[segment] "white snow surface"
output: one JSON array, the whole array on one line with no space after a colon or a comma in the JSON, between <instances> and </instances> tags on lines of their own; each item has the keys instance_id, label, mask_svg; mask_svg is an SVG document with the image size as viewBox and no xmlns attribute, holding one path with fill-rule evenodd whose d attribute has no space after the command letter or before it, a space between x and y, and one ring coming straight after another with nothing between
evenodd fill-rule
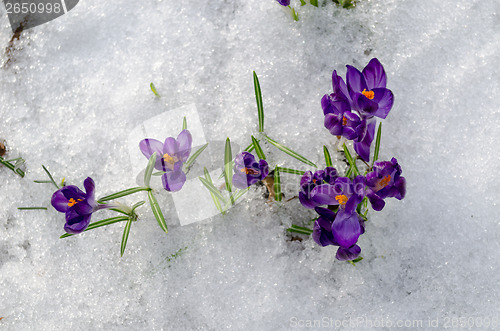
<instances>
[{"instance_id":1,"label":"white snow surface","mask_svg":"<svg viewBox=\"0 0 500 331\"><path fill-rule=\"evenodd\" d=\"M291 1L301 17L297 23L273 0L247 1L83 0L66 15L22 33L9 55L4 51L12 36L4 6L0 6L0 138L5 140L11 157L25 157L27 176L23 178L0 166L0 330L222 330L256 330L320 329L328 321L328 329L389 329L388 323L422 321L422 329L431 329L430 320L444 328L461 317L468 329L486 329L487 318L500 324L500 222L498 217L500 132L500 2L493 0L360 0L355 10L345 10L329 4L320 9ZM284 230L292 224L303 225L316 214L301 207L298 198L284 203L266 203L263 186L254 188L227 215L181 226L168 193L158 194L170 231L163 234L147 204L139 209L139 221L133 224L124 257L119 254L124 222L61 240L65 216L53 210L19 211L18 206L49 206L53 187L32 182L46 177L40 165L45 164L56 178L81 187L86 176L94 178L98 197L137 185L129 154L128 135L141 123L167 111L194 104L198 111L207 141L224 141L226 137L243 147L258 130L252 71L259 75L264 101L266 133L322 166L322 145L333 146L336 140L324 127L320 98L331 91L331 72L335 69L344 75L346 63L361 68L374 56L383 63L396 104L383 124L381 159L397 158L408 182L405 200L388 199L383 212L370 212L365 234L359 240L364 260L354 266L335 260L335 247L320 247L310 238L295 240ZM301 168L297 161L265 144L271 164ZM296 194L298 177L284 174L287 198ZM129 204L148 198L141 193L121 199ZM93 214L93 221L114 215L107 210ZM162 98L155 97L148 86L153 81ZM177 130L156 138L176 137L182 127ZM197 208L197 195L192 196L192 208Z\"/></svg>"}]
</instances>

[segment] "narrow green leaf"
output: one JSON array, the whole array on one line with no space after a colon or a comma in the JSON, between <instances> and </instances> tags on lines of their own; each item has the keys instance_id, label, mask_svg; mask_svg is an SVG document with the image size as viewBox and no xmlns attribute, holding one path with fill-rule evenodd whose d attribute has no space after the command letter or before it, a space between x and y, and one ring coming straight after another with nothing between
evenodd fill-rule
<instances>
[{"instance_id":1,"label":"narrow green leaf","mask_svg":"<svg viewBox=\"0 0 500 331\"><path fill-rule=\"evenodd\" d=\"M183 119L182 131L183 130L187 129L187 120L185 116Z\"/></svg>"},{"instance_id":2,"label":"narrow green leaf","mask_svg":"<svg viewBox=\"0 0 500 331\"><path fill-rule=\"evenodd\" d=\"M40 183L44 184L48 183L52 183L52 181L48 180L34 180L35 183Z\"/></svg>"},{"instance_id":3,"label":"narrow green leaf","mask_svg":"<svg viewBox=\"0 0 500 331\"><path fill-rule=\"evenodd\" d=\"M316 6L314 7L318 7L318 0L310 0L311 5Z\"/></svg>"},{"instance_id":4,"label":"narrow green leaf","mask_svg":"<svg viewBox=\"0 0 500 331\"><path fill-rule=\"evenodd\" d=\"M141 206L145 204L145 201L141 201L139 202L138 202L132 206L131 213L132 214L136 211L134 210Z\"/></svg>"},{"instance_id":5,"label":"narrow green leaf","mask_svg":"<svg viewBox=\"0 0 500 331\"><path fill-rule=\"evenodd\" d=\"M363 260L363 257L359 257L351 261L354 263L355 263L359 262Z\"/></svg>"},{"instance_id":6,"label":"narrow green leaf","mask_svg":"<svg viewBox=\"0 0 500 331\"><path fill-rule=\"evenodd\" d=\"M280 174L279 167L276 167L274 170L274 186L275 200L278 201L282 201L281 186L280 178Z\"/></svg>"},{"instance_id":7,"label":"narrow green leaf","mask_svg":"<svg viewBox=\"0 0 500 331\"><path fill-rule=\"evenodd\" d=\"M7 160L3 159L0 155L0 163L2 164L19 175L19 176L24 177L25 175L24 171L17 167L24 163L24 160L21 158L14 159L10 160ZM14 165L9 161L13 161L16 160L16 165ZM23 161L19 162L18 161L19 159Z\"/></svg>"},{"instance_id":8,"label":"narrow green leaf","mask_svg":"<svg viewBox=\"0 0 500 331\"><path fill-rule=\"evenodd\" d=\"M293 19L295 20L293 21L299 21L299 17L297 11L296 13L295 9L289 6L288 6L291 10Z\"/></svg>"},{"instance_id":9,"label":"narrow green leaf","mask_svg":"<svg viewBox=\"0 0 500 331\"><path fill-rule=\"evenodd\" d=\"M254 147L253 141L244 151L249 152L249 153L253 151Z\"/></svg>"},{"instance_id":10,"label":"narrow green leaf","mask_svg":"<svg viewBox=\"0 0 500 331\"><path fill-rule=\"evenodd\" d=\"M226 140L225 150L224 161L224 177L226 185L226 188L230 195L230 199L232 204L234 204L234 202L233 198L231 194L232 190L232 154L230 140L228 137Z\"/></svg>"},{"instance_id":11,"label":"narrow green leaf","mask_svg":"<svg viewBox=\"0 0 500 331\"><path fill-rule=\"evenodd\" d=\"M251 137L256 153L259 158L260 159L264 160L266 159L262 149L257 139L252 135Z\"/></svg>"},{"instance_id":12,"label":"narrow green leaf","mask_svg":"<svg viewBox=\"0 0 500 331\"><path fill-rule=\"evenodd\" d=\"M311 235L312 233L312 232L300 230L301 229L292 228L288 228L287 231L289 232L293 232L306 235Z\"/></svg>"},{"instance_id":13,"label":"narrow green leaf","mask_svg":"<svg viewBox=\"0 0 500 331\"><path fill-rule=\"evenodd\" d=\"M129 215L130 214L120 209L114 208L110 208L109 210L115 211L121 213L125 215Z\"/></svg>"},{"instance_id":14,"label":"narrow green leaf","mask_svg":"<svg viewBox=\"0 0 500 331\"><path fill-rule=\"evenodd\" d=\"M292 228L301 230L307 232L312 233L313 231L312 229L304 227L302 227L292 224L291 228L292 226Z\"/></svg>"},{"instance_id":15,"label":"narrow green leaf","mask_svg":"<svg viewBox=\"0 0 500 331\"><path fill-rule=\"evenodd\" d=\"M222 213L223 211L221 205L220 198L219 200L218 196L222 197L222 196L218 190L217 190L213 184L213 182L209 173L209 172L205 166L204 168L205 180L206 180L209 185L209 186L202 181L203 184L209 189L210 193L211 196L218 211ZM212 192L212 189L215 189L219 194Z\"/></svg>"},{"instance_id":16,"label":"narrow green leaf","mask_svg":"<svg viewBox=\"0 0 500 331\"><path fill-rule=\"evenodd\" d=\"M226 199L222 196L221 192L214 186L212 182L202 177L199 177L199 178L203 185L221 201L222 201L225 203L226 203Z\"/></svg>"},{"instance_id":17,"label":"narrow green leaf","mask_svg":"<svg viewBox=\"0 0 500 331\"><path fill-rule=\"evenodd\" d=\"M148 195L151 208L154 215L157 220L160 227L165 233L168 233L168 229L166 224L165 219L158 203L152 191L148 191Z\"/></svg>"},{"instance_id":18,"label":"narrow green leaf","mask_svg":"<svg viewBox=\"0 0 500 331\"><path fill-rule=\"evenodd\" d=\"M240 190L239 190L233 194L234 200L235 201L236 201L240 198L246 193L249 191L250 187L247 187L247 188Z\"/></svg>"},{"instance_id":19,"label":"narrow green leaf","mask_svg":"<svg viewBox=\"0 0 500 331\"><path fill-rule=\"evenodd\" d=\"M351 166L349 166L349 168L345 175L345 177L351 178L350 177L353 171L353 167Z\"/></svg>"},{"instance_id":20,"label":"narrow green leaf","mask_svg":"<svg viewBox=\"0 0 500 331\"><path fill-rule=\"evenodd\" d=\"M129 218L125 226L122 238L121 247L121 257L123 256L126 246L128 239L129 234L132 222L133 217L129 217Z\"/></svg>"},{"instance_id":21,"label":"narrow green leaf","mask_svg":"<svg viewBox=\"0 0 500 331\"><path fill-rule=\"evenodd\" d=\"M47 210L47 208L45 207L19 207L16 209L21 210Z\"/></svg>"},{"instance_id":22,"label":"narrow green leaf","mask_svg":"<svg viewBox=\"0 0 500 331\"><path fill-rule=\"evenodd\" d=\"M152 173L154 169L157 156L157 154L158 153L154 152L149 159L149 161L145 171L144 178L144 185L149 188L150 188L150 182Z\"/></svg>"},{"instance_id":23,"label":"narrow green leaf","mask_svg":"<svg viewBox=\"0 0 500 331\"><path fill-rule=\"evenodd\" d=\"M278 167L279 171L285 173L293 174L298 175L304 175L305 172L304 171L288 168Z\"/></svg>"},{"instance_id":24,"label":"narrow green leaf","mask_svg":"<svg viewBox=\"0 0 500 331\"><path fill-rule=\"evenodd\" d=\"M100 203L107 201L113 200L119 198L136 193L142 191L151 191L151 188L145 187L134 187L136 188L132 188L121 191L104 197L98 200L97 202Z\"/></svg>"},{"instance_id":25,"label":"narrow green leaf","mask_svg":"<svg viewBox=\"0 0 500 331\"><path fill-rule=\"evenodd\" d=\"M158 94L154 84L151 82L150 87L153 93L158 97L160 97L160 95Z\"/></svg>"},{"instance_id":26,"label":"narrow green leaf","mask_svg":"<svg viewBox=\"0 0 500 331\"><path fill-rule=\"evenodd\" d=\"M48 176L52 184L58 189L60 189L58 185L55 182L52 176L45 166L43 164L42 167Z\"/></svg>"},{"instance_id":27,"label":"narrow green leaf","mask_svg":"<svg viewBox=\"0 0 500 331\"><path fill-rule=\"evenodd\" d=\"M209 143L206 143L206 144L199 148L196 152L192 154L186 162L184 166L185 166L185 169L189 169L195 161L198 156L206 149Z\"/></svg>"},{"instance_id":28,"label":"narrow green leaf","mask_svg":"<svg viewBox=\"0 0 500 331\"><path fill-rule=\"evenodd\" d=\"M307 159L306 158L281 144L275 141L266 135L264 135L265 138L268 142L276 147L285 153L304 163L314 167L317 168L317 166L312 162Z\"/></svg>"},{"instance_id":29,"label":"narrow green leaf","mask_svg":"<svg viewBox=\"0 0 500 331\"><path fill-rule=\"evenodd\" d=\"M254 70L253 74L254 82L255 95L257 104L258 115L259 127L259 132L264 132L264 114L262 98L260 84L257 76Z\"/></svg>"},{"instance_id":30,"label":"narrow green leaf","mask_svg":"<svg viewBox=\"0 0 500 331\"><path fill-rule=\"evenodd\" d=\"M374 154L372 166L378 159L380 146L381 136L382 123L380 123L378 127L378 129L376 139L375 149Z\"/></svg>"},{"instance_id":31,"label":"narrow green leaf","mask_svg":"<svg viewBox=\"0 0 500 331\"><path fill-rule=\"evenodd\" d=\"M359 171L355 163L355 159L354 161L347 147L344 142L344 144L343 147L345 156L350 165L353 169L355 177L359 175Z\"/></svg>"},{"instance_id":32,"label":"narrow green leaf","mask_svg":"<svg viewBox=\"0 0 500 331\"><path fill-rule=\"evenodd\" d=\"M117 216L119 217L114 217L106 219L89 224L89 225L84 231L84 232L100 227L108 225L115 223L129 220L129 216ZM63 238L69 237L75 235L73 234L67 233L60 236L61 240Z\"/></svg>"},{"instance_id":33,"label":"narrow green leaf","mask_svg":"<svg viewBox=\"0 0 500 331\"><path fill-rule=\"evenodd\" d=\"M332 167L332 162L330 154L326 146L323 146L324 155L325 159L326 166L328 167Z\"/></svg>"},{"instance_id":34,"label":"narrow green leaf","mask_svg":"<svg viewBox=\"0 0 500 331\"><path fill-rule=\"evenodd\" d=\"M160 171L152 173L152 176L160 176L166 173L165 171Z\"/></svg>"},{"instance_id":35,"label":"narrow green leaf","mask_svg":"<svg viewBox=\"0 0 500 331\"><path fill-rule=\"evenodd\" d=\"M306 4L306 2L304 0L300 0L301 4L301 6L307 5Z\"/></svg>"}]
</instances>

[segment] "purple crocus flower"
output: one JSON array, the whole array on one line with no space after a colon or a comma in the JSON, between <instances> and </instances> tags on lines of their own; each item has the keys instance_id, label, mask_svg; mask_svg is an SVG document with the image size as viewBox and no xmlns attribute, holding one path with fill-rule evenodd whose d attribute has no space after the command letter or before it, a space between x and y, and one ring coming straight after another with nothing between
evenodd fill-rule
<instances>
[{"instance_id":1,"label":"purple crocus flower","mask_svg":"<svg viewBox=\"0 0 500 331\"><path fill-rule=\"evenodd\" d=\"M359 220L359 216L356 212L356 207L362 200L365 194L364 176L358 176L352 181L346 177L340 177L336 179L333 184L323 184L316 187L312 190L311 195L312 200L319 205L338 205L338 210L334 221L332 225L332 233L335 240L341 247L348 248L355 244L362 232Z\"/></svg>"},{"instance_id":2,"label":"purple crocus flower","mask_svg":"<svg viewBox=\"0 0 500 331\"><path fill-rule=\"evenodd\" d=\"M350 234L343 233L344 237L352 237L353 239L348 242L345 241L343 237L336 233L338 231L336 223L344 221L339 220L339 213L336 213L326 208L316 207L315 210L320 216L315 222L312 236L316 243L324 247L329 245L340 246L336 254L336 258L339 260L352 260L358 257L361 251L360 247L356 244L357 240L362 233L364 233L364 222L355 211L353 214L353 224L357 223L358 226L354 229L352 229ZM347 232L346 228L343 232ZM340 237L342 240L338 240Z\"/></svg>"},{"instance_id":3,"label":"purple crocus flower","mask_svg":"<svg viewBox=\"0 0 500 331\"><path fill-rule=\"evenodd\" d=\"M247 152L242 152L235 157L234 174L232 180L234 186L240 189L244 189L264 179L269 173L268 163L264 160L260 160L257 162L252 154Z\"/></svg>"},{"instance_id":4,"label":"purple crocus flower","mask_svg":"<svg viewBox=\"0 0 500 331\"><path fill-rule=\"evenodd\" d=\"M77 187L73 185L66 186L60 189L53 194L51 201L52 206L59 212L65 213L66 221L64 228L67 233L77 234L83 232L88 226L90 222L92 213L100 209L107 208L111 206L103 205L99 205L96 201L94 196L95 182L89 177L84 180L84 187L86 192L84 192Z\"/></svg>"},{"instance_id":5,"label":"purple crocus flower","mask_svg":"<svg viewBox=\"0 0 500 331\"><path fill-rule=\"evenodd\" d=\"M358 137L358 139L354 141L354 148L356 152L365 162L369 162L370 158L370 150L371 144L374 140L376 121L373 117L370 119L363 119L363 120L359 127L360 127L361 132Z\"/></svg>"},{"instance_id":6,"label":"purple crocus flower","mask_svg":"<svg viewBox=\"0 0 500 331\"><path fill-rule=\"evenodd\" d=\"M183 165L187 160L191 152L192 138L190 132L186 129L181 131L177 138L167 137L164 143L154 139L145 139L140 142L139 147L144 156L149 159L153 153L157 153L155 169L166 172L162 176L162 180L164 189L171 192L179 191L183 186L186 180L186 175L182 169Z\"/></svg>"},{"instance_id":7,"label":"purple crocus flower","mask_svg":"<svg viewBox=\"0 0 500 331\"><path fill-rule=\"evenodd\" d=\"M310 171L305 172L301 179L300 184L301 188L299 194L299 200L304 207L309 208L314 208L320 205L311 199L311 193L313 189L317 186L325 183L329 184L333 184L336 178L338 177L336 169L332 167L328 167L323 170L317 170L314 174Z\"/></svg>"},{"instance_id":8,"label":"purple crocus flower","mask_svg":"<svg viewBox=\"0 0 500 331\"><path fill-rule=\"evenodd\" d=\"M290 4L290 0L277 0L278 3L283 6L289 6Z\"/></svg>"},{"instance_id":9,"label":"purple crocus flower","mask_svg":"<svg viewBox=\"0 0 500 331\"><path fill-rule=\"evenodd\" d=\"M377 58L373 58L361 72L357 69L347 64L347 85L352 107L365 117L371 117L375 116L384 119L386 118L392 107L394 98L392 92L386 88L386 75L383 67Z\"/></svg>"},{"instance_id":10,"label":"purple crocus flower","mask_svg":"<svg viewBox=\"0 0 500 331\"><path fill-rule=\"evenodd\" d=\"M406 193L406 182L405 178L401 176L402 171L400 166L395 158L392 158L391 161L379 161L374 163L373 171L367 174L366 177L367 196L374 210L378 211L382 210L385 205L384 199L390 197L394 197L400 200L404 198Z\"/></svg>"},{"instance_id":11,"label":"purple crocus flower","mask_svg":"<svg viewBox=\"0 0 500 331\"><path fill-rule=\"evenodd\" d=\"M331 93L333 94L323 96L321 103L325 117L324 124L331 134L339 137L342 136L350 140L358 139L363 133L365 124L357 114L351 112L349 102L345 96L339 93Z\"/></svg>"}]
</instances>

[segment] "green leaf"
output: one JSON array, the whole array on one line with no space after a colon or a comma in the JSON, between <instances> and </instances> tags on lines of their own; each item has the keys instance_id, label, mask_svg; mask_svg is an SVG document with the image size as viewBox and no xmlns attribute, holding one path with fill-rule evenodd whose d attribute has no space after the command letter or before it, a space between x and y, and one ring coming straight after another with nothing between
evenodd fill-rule
<instances>
[{"instance_id":1,"label":"green leaf","mask_svg":"<svg viewBox=\"0 0 500 331\"><path fill-rule=\"evenodd\" d=\"M18 168L18 167L24 163L24 160L21 158L14 159L10 160L6 160L0 156L0 163L2 164L19 175L19 176L24 177L25 175L24 171ZM12 161L16 161L16 164L14 165L10 162Z\"/></svg>"},{"instance_id":2,"label":"green leaf","mask_svg":"<svg viewBox=\"0 0 500 331\"><path fill-rule=\"evenodd\" d=\"M288 232L292 232L306 235L311 235L312 233L312 231L303 230L298 228L294 228L293 226L287 229Z\"/></svg>"},{"instance_id":3,"label":"green leaf","mask_svg":"<svg viewBox=\"0 0 500 331\"><path fill-rule=\"evenodd\" d=\"M19 207L16 209L21 210L47 210L47 208L45 207Z\"/></svg>"},{"instance_id":4,"label":"green leaf","mask_svg":"<svg viewBox=\"0 0 500 331\"><path fill-rule=\"evenodd\" d=\"M282 172L291 174L300 175L304 175L305 172L300 170L297 170L289 168L278 167L279 171Z\"/></svg>"},{"instance_id":5,"label":"green leaf","mask_svg":"<svg viewBox=\"0 0 500 331\"><path fill-rule=\"evenodd\" d=\"M234 201L236 201L240 198L246 193L249 191L250 187L247 187L247 188L240 190L234 193L233 194Z\"/></svg>"},{"instance_id":6,"label":"green leaf","mask_svg":"<svg viewBox=\"0 0 500 331\"><path fill-rule=\"evenodd\" d=\"M107 201L113 200L119 198L136 193L142 191L151 191L151 188L145 187L134 187L136 188L132 188L121 191L104 197L98 200L97 202L100 203Z\"/></svg>"},{"instance_id":7,"label":"green leaf","mask_svg":"<svg viewBox=\"0 0 500 331\"><path fill-rule=\"evenodd\" d=\"M44 184L48 183L52 183L52 181L48 180L34 180L35 183L40 183Z\"/></svg>"},{"instance_id":8,"label":"green leaf","mask_svg":"<svg viewBox=\"0 0 500 331\"><path fill-rule=\"evenodd\" d=\"M160 176L166 173L166 171L160 171L152 173L152 176Z\"/></svg>"},{"instance_id":9,"label":"green leaf","mask_svg":"<svg viewBox=\"0 0 500 331\"><path fill-rule=\"evenodd\" d=\"M282 201L281 187L280 176L279 167L276 167L274 170L274 186L275 200L278 201Z\"/></svg>"},{"instance_id":10,"label":"green leaf","mask_svg":"<svg viewBox=\"0 0 500 331\"><path fill-rule=\"evenodd\" d=\"M52 176L45 166L43 164L42 167L48 176L52 184L58 189L60 189L60 188L55 182Z\"/></svg>"},{"instance_id":11,"label":"green leaf","mask_svg":"<svg viewBox=\"0 0 500 331\"><path fill-rule=\"evenodd\" d=\"M377 132L375 148L373 160L372 166L378 159L379 155L380 143L381 139L381 135L382 123L380 123L378 127L378 131Z\"/></svg>"},{"instance_id":12,"label":"green leaf","mask_svg":"<svg viewBox=\"0 0 500 331\"><path fill-rule=\"evenodd\" d=\"M222 196L221 192L214 186L211 180L208 180L202 177L199 177L199 178L203 185L221 201L222 201L225 203L226 203L226 199Z\"/></svg>"},{"instance_id":13,"label":"green leaf","mask_svg":"<svg viewBox=\"0 0 500 331\"><path fill-rule=\"evenodd\" d=\"M345 177L351 178L350 177L353 171L353 167L351 166L349 166L349 168L345 175Z\"/></svg>"},{"instance_id":14,"label":"green leaf","mask_svg":"<svg viewBox=\"0 0 500 331\"><path fill-rule=\"evenodd\" d=\"M185 169L189 169L195 161L198 156L206 149L209 143L206 143L206 144L199 148L196 152L192 154L186 162L184 166L185 166Z\"/></svg>"},{"instance_id":15,"label":"green leaf","mask_svg":"<svg viewBox=\"0 0 500 331\"><path fill-rule=\"evenodd\" d=\"M306 158L281 144L275 141L266 135L264 135L264 137L268 142L276 147L285 153L304 163L314 167L317 168L317 166L312 162L307 159Z\"/></svg>"},{"instance_id":16,"label":"green leaf","mask_svg":"<svg viewBox=\"0 0 500 331\"><path fill-rule=\"evenodd\" d=\"M243 151L250 152L248 153L252 152L255 147L253 143L253 142Z\"/></svg>"},{"instance_id":17,"label":"green leaf","mask_svg":"<svg viewBox=\"0 0 500 331\"><path fill-rule=\"evenodd\" d=\"M213 182L209 173L209 172L205 166L204 169L205 179L207 183L202 182L209 190L211 196L218 211L222 213L223 212L220 201L219 196L223 198L219 191L217 190L213 184ZM218 193L215 193L211 190L214 190ZM225 202L225 199L221 200Z\"/></svg>"},{"instance_id":18,"label":"green leaf","mask_svg":"<svg viewBox=\"0 0 500 331\"><path fill-rule=\"evenodd\" d=\"M306 4L306 2L304 0L300 0L301 4L301 6L307 5Z\"/></svg>"},{"instance_id":19,"label":"green leaf","mask_svg":"<svg viewBox=\"0 0 500 331\"><path fill-rule=\"evenodd\" d=\"M311 5L316 6L314 7L318 7L318 0L310 0Z\"/></svg>"},{"instance_id":20,"label":"green leaf","mask_svg":"<svg viewBox=\"0 0 500 331\"><path fill-rule=\"evenodd\" d=\"M110 208L109 210L118 212L128 216L130 214L120 209L116 208Z\"/></svg>"},{"instance_id":21,"label":"green leaf","mask_svg":"<svg viewBox=\"0 0 500 331\"><path fill-rule=\"evenodd\" d=\"M136 211L134 210L141 206L145 204L145 201L141 201L139 202L138 202L132 206L131 213L132 214Z\"/></svg>"},{"instance_id":22,"label":"green leaf","mask_svg":"<svg viewBox=\"0 0 500 331\"><path fill-rule=\"evenodd\" d=\"M359 171L355 163L355 159L354 161L347 147L344 142L343 147L346 158L354 172L354 175L357 176L359 175Z\"/></svg>"},{"instance_id":23,"label":"green leaf","mask_svg":"<svg viewBox=\"0 0 500 331\"><path fill-rule=\"evenodd\" d=\"M232 204L234 204L234 202L233 198L231 194L232 190L232 154L230 140L231 139L227 138L225 147L224 164L224 177L226 185L226 188L230 195L230 199Z\"/></svg>"},{"instance_id":24,"label":"green leaf","mask_svg":"<svg viewBox=\"0 0 500 331\"><path fill-rule=\"evenodd\" d=\"M288 6L291 10L292 16L294 20L295 21L299 21L299 17L297 11L296 13L295 9L289 6Z\"/></svg>"},{"instance_id":25,"label":"green leaf","mask_svg":"<svg viewBox=\"0 0 500 331\"><path fill-rule=\"evenodd\" d=\"M258 115L259 127L259 132L264 132L264 114L262 98L260 84L257 76L254 70L253 74L254 82L255 95L257 104Z\"/></svg>"},{"instance_id":26,"label":"green leaf","mask_svg":"<svg viewBox=\"0 0 500 331\"><path fill-rule=\"evenodd\" d=\"M153 93L158 97L160 97L160 95L158 94L154 84L151 82L150 87Z\"/></svg>"},{"instance_id":27,"label":"green leaf","mask_svg":"<svg viewBox=\"0 0 500 331\"><path fill-rule=\"evenodd\" d=\"M89 225L84 231L84 232L100 227L104 226L123 221L128 221L130 217L126 216L117 216L119 217L114 217L106 219L89 224ZM73 234L67 233L60 236L61 240L63 238L69 237L75 235Z\"/></svg>"},{"instance_id":28,"label":"green leaf","mask_svg":"<svg viewBox=\"0 0 500 331\"><path fill-rule=\"evenodd\" d=\"M157 154L158 153L154 152L149 159L149 161L145 171L144 178L144 185L149 188L150 188L150 182L152 173L154 169L157 156Z\"/></svg>"},{"instance_id":29,"label":"green leaf","mask_svg":"<svg viewBox=\"0 0 500 331\"><path fill-rule=\"evenodd\" d=\"M323 146L324 155L325 159L326 166L328 167L332 167L332 162L330 154L326 146Z\"/></svg>"},{"instance_id":30,"label":"green leaf","mask_svg":"<svg viewBox=\"0 0 500 331\"><path fill-rule=\"evenodd\" d=\"M121 247L121 257L123 256L126 246L128 239L129 234L133 218L134 217L129 217L129 218L125 226L122 238Z\"/></svg>"},{"instance_id":31,"label":"green leaf","mask_svg":"<svg viewBox=\"0 0 500 331\"><path fill-rule=\"evenodd\" d=\"M185 116L183 119L182 130L188 129L187 128L187 120Z\"/></svg>"},{"instance_id":32,"label":"green leaf","mask_svg":"<svg viewBox=\"0 0 500 331\"><path fill-rule=\"evenodd\" d=\"M252 135L251 137L256 153L259 158L260 159L264 160L266 159L262 149L257 139Z\"/></svg>"},{"instance_id":33,"label":"green leaf","mask_svg":"<svg viewBox=\"0 0 500 331\"><path fill-rule=\"evenodd\" d=\"M292 224L292 226L291 227L295 229L301 230L307 232L311 233L309 234L313 233L313 230L309 228L299 226Z\"/></svg>"},{"instance_id":34,"label":"green leaf","mask_svg":"<svg viewBox=\"0 0 500 331\"><path fill-rule=\"evenodd\" d=\"M363 257L359 257L353 260L351 261L355 263L362 261L363 259Z\"/></svg>"},{"instance_id":35,"label":"green leaf","mask_svg":"<svg viewBox=\"0 0 500 331\"><path fill-rule=\"evenodd\" d=\"M168 229L166 224L165 219L158 203L152 191L148 191L148 196L151 208L154 215L157 220L160 227L165 233L168 233Z\"/></svg>"}]
</instances>

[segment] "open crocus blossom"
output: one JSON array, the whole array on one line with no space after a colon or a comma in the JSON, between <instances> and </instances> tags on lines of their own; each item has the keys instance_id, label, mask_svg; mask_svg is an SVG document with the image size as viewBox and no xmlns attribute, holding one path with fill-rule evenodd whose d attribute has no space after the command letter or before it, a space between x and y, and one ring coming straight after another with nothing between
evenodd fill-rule
<instances>
[{"instance_id":1,"label":"open crocus blossom","mask_svg":"<svg viewBox=\"0 0 500 331\"><path fill-rule=\"evenodd\" d=\"M364 223L361 217L357 213L353 213L353 218L358 225L352 234L337 233L336 222L339 222L338 218L338 214L326 208L316 207L315 211L320 215L315 222L312 237L316 243L322 246L334 245L335 246L340 246L336 254L336 258L343 261L348 260L352 260L358 257L361 251L360 247L356 244L357 240L362 233L364 233ZM344 243L344 240L338 241L338 237L352 237L356 239L349 242Z\"/></svg>"},{"instance_id":2,"label":"open crocus blossom","mask_svg":"<svg viewBox=\"0 0 500 331\"><path fill-rule=\"evenodd\" d=\"M91 177L85 179L84 183L85 193L76 186L72 185L66 186L60 189L53 194L51 201L52 206L59 212L65 213L66 221L64 228L67 233L78 234L85 230L88 226L90 222L92 213L100 209L107 208L110 206L104 205L99 205L95 200L94 194L95 184Z\"/></svg>"},{"instance_id":3,"label":"open crocus blossom","mask_svg":"<svg viewBox=\"0 0 500 331\"><path fill-rule=\"evenodd\" d=\"M234 186L240 189L244 189L262 180L269 175L268 163L264 160L260 160L257 162L254 156L250 153L246 152L242 152L235 157L234 174L232 180Z\"/></svg>"},{"instance_id":4,"label":"open crocus blossom","mask_svg":"<svg viewBox=\"0 0 500 331\"><path fill-rule=\"evenodd\" d=\"M384 161L374 162L373 171L366 175L366 185L367 189L366 194L374 210L378 211L382 210L385 205L384 199L390 197L394 197L400 200L404 198L406 193L406 182L405 178L401 176L402 171L400 166L395 158L392 158L391 161Z\"/></svg>"},{"instance_id":5,"label":"open crocus blossom","mask_svg":"<svg viewBox=\"0 0 500 331\"><path fill-rule=\"evenodd\" d=\"M289 6L290 4L290 0L277 0L278 3L283 6Z\"/></svg>"},{"instance_id":6,"label":"open crocus blossom","mask_svg":"<svg viewBox=\"0 0 500 331\"><path fill-rule=\"evenodd\" d=\"M332 93L332 94L323 96L321 103L325 117L324 124L331 134L337 136L342 136L350 140L361 138L366 124L357 114L351 112L350 106L348 100L342 94Z\"/></svg>"},{"instance_id":7,"label":"open crocus blossom","mask_svg":"<svg viewBox=\"0 0 500 331\"><path fill-rule=\"evenodd\" d=\"M144 156L149 159L153 153L157 153L155 168L158 170L165 172L162 176L162 180L164 189L172 192L179 191L183 186L186 180L186 175L182 169L183 165L187 160L191 151L192 137L189 131L185 129L186 130L181 131L177 138L169 137L163 143L155 139L145 139L140 142L139 147Z\"/></svg>"},{"instance_id":8,"label":"open crocus blossom","mask_svg":"<svg viewBox=\"0 0 500 331\"><path fill-rule=\"evenodd\" d=\"M386 76L385 71L378 59L373 58L363 70L362 72L347 64L347 86L352 107L365 117L370 117L375 116L384 119L386 118L392 107L394 99L393 94L390 90L386 88Z\"/></svg>"},{"instance_id":9,"label":"open crocus blossom","mask_svg":"<svg viewBox=\"0 0 500 331\"><path fill-rule=\"evenodd\" d=\"M316 202L312 200L311 195L312 190L317 186L323 184L333 184L336 178L338 177L336 169L332 167L328 167L323 170L317 170L314 174L310 171L305 172L301 179L300 184L301 188L299 194L299 200L304 207L311 209L321 205Z\"/></svg>"}]
</instances>

